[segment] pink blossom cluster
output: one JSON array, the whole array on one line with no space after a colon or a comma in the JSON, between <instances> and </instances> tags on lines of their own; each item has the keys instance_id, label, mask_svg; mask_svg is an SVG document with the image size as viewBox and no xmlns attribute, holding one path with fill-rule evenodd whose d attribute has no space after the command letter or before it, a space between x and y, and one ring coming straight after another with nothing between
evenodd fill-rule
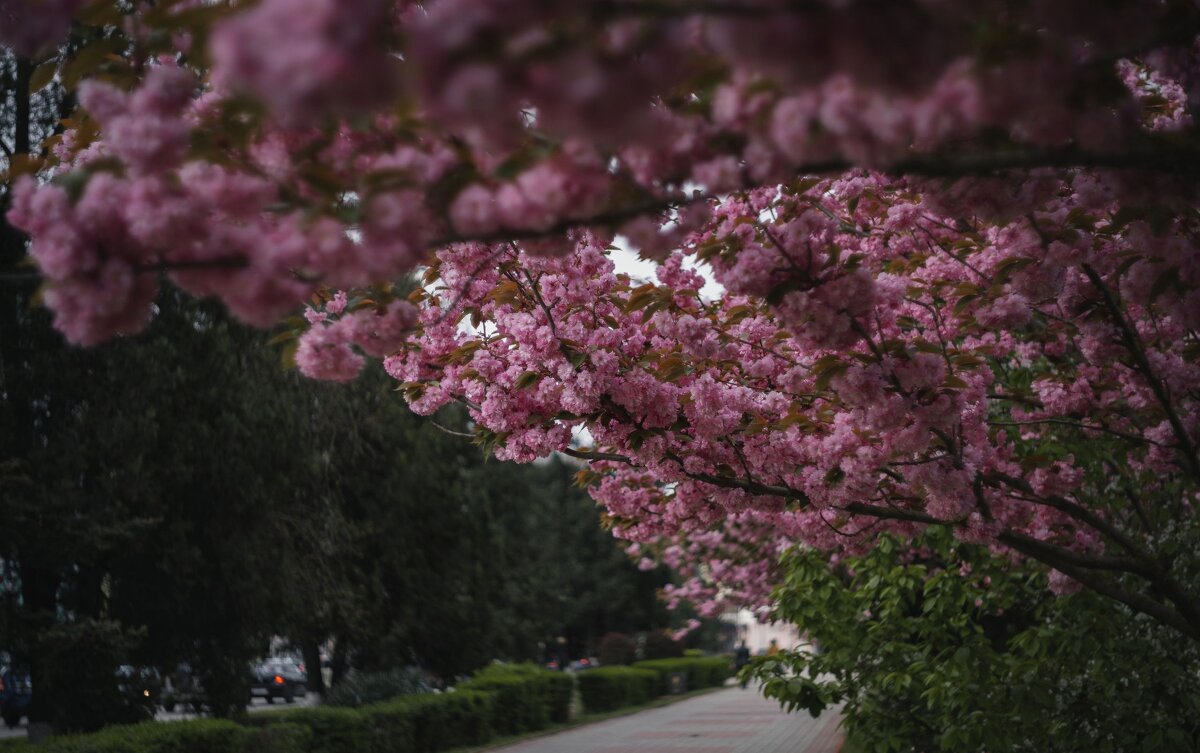
<instances>
[{"instance_id":1,"label":"pink blossom cluster","mask_svg":"<svg viewBox=\"0 0 1200 753\"><path fill-rule=\"evenodd\" d=\"M160 274L197 296L218 296L238 318L265 328L296 309L321 286L350 288L411 271L426 243L446 229L427 205L423 191L393 185L401 179L425 186L441 179L456 163L448 149L438 141L398 144L392 139L341 131L327 141L314 131L266 128L246 144L199 148L223 119L237 116L236 104L219 91L201 85L194 72L166 57L151 64L136 88L128 92L106 82L85 81L78 96L90 122L101 128L102 139L88 141L86 128L67 132L56 147L59 166L49 181L25 179L17 184L9 220L34 238L29 250L48 281L45 302L55 314L56 326L73 342L87 345L139 330L147 321ZM344 179L348 193L330 197L320 212L311 211L320 194L313 182ZM313 165L293 164L293 151L314 150ZM356 214L353 224L339 215L349 203Z\"/></svg>"},{"instance_id":2,"label":"pink blossom cluster","mask_svg":"<svg viewBox=\"0 0 1200 753\"><path fill-rule=\"evenodd\" d=\"M1155 231L1143 219L1118 219L1116 204L1096 207L1086 190L1087 173L1062 176L1054 196L1028 217L970 227L936 212L905 182L861 172L817 183L802 193L773 190L730 197L713 208L711 223L661 265L658 284L639 284L615 272L599 237L583 235L567 258L544 258L508 246L447 249L438 255L444 290L423 300L423 333L384 363L423 414L455 399L466 404L482 430L497 438L497 456L526 461L559 449L591 460L593 495L605 505L619 536L658 549L665 562L691 575L670 596L698 600L709 612L729 603L765 604L773 581L772 563L781 547L797 542L834 551L859 552L881 530L910 535L934 520L953 526L962 539L1029 554L1028 539L1089 556L1104 552L1105 536L1079 514L1104 495L1075 454L1031 456L1032 449L1072 431L1079 442L1105 437L1122 441L1123 461L1147 494L1171 494L1180 477L1181 445L1200 434L1200 373L1194 351L1200 269L1188 219ZM1096 312L1111 297L1135 332L1148 372L1129 366L1128 346L1110 318ZM718 301L699 296L702 278L681 264L688 254L707 260L727 291ZM575 451L570 438L579 425L589 430L597 451ZM473 332L455 325L467 313L488 324ZM1175 398L1167 408L1157 396L1160 384ZM1182 421L1181 436L1169 423L1172 412Z\"/></svg>"},{"instance_id":3,"label":"pink blossom cluster","mask_svg":"<svg viewBox=\"0 0 1200 753\"><path fill-rule=\"evenodd\" d=\"M300 372L312 378L340 382L352 381L366 364L362 353L375 358L382 358L401 348L416 322L417 310L413 304L405 300L395 300L383 307L358 301L351 311L346 293L339 290L321 309L307 308L304 314L312 327L299 337L295 357Z\"/></svg>"},{"instance_id":4,"label":"pink blossom cluster","mask_svg":"<svg viewBox=\"0 0 1200 753\"><path fill-rule=\"evenodd\" d=\"M221 22L213 31L210 49L213 60L212 79L231 90L243 90L262 100L282 122L302 124L346 112L358 112L384 105L394 92L399 78L398 61L388 53L387 36L391 4L386 0L265 0L246 12Z\"/></svg>"},{"instance_id":5,"label":"pink blossom cluster","mask_svg":"<svg viewBox=\"0 0 1200 753\"><path fill-rule=\"evenodd\" d=\"M318 297L296 326L296 362L307 375L346 382L377 357L422 414L459 401L499 458L525 461L562 451L587 459L590 491L606 507L617 534L689 575L673 595L706 603L765 604L778 552L795 542L840 555L870 546L881 530L905 536L937 523L1004 556L1035 557L1057 570L1056 589L1094 569L1154 581L1153 597L1187 592L1155 552L1161 512L1190 520L1200 476L1200 299L1194 109L1200 102L1200 53L1189 3L961 0L688 3L543 0L268 1L213 7L211 27L182 29L175 15L122 4L113 8L147 28L129 38L128 57L78 88L81 110L53 151L54 167L15 186L10 221L27 232L59 329L83 345L138 330L150 315L159 276L200 296L217 296L242 319L266 327ZM610 255L616 232L659 263L655 282L618 274ZM69 4L47 3L47 25L9 43L43 46L61 32ZM149 54L157 39L183 36L209 45L178 59ZM407 301L391 298L390 283L424 265L426 285ZM706 298L700 268L724 288ZM0 18L32 5L0 0Z\"/></svg>"}]
</instances>

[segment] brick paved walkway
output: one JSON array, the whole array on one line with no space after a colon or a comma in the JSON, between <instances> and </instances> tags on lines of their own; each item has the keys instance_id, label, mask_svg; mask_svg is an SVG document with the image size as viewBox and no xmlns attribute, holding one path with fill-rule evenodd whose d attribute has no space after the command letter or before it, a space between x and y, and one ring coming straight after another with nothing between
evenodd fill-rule
<instances>
[{"instance_id":1,"label":"brick paved walkway","mask_svg":"<svg viewBox=\"0 0 1200 753\"><path fill-rule=\"evenodd\" d=\"M838 727L838 715L830 711L815 721L804 710L789 715L781 711L777 702L764 699L754 691L734 687L660 708L625 716L500 748L495 753L513 753L837 753L842 737Z\"/></svg>"}]
</instances>

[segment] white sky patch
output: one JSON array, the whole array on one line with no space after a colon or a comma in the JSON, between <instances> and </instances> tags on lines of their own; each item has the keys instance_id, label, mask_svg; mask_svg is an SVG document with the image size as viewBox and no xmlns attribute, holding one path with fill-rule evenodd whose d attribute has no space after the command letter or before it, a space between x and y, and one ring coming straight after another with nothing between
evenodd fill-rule
<instances>
[{"instance_id":1,"label":"white sky patch","mask_svg":"<svg viewBox=\"0 0 1200 753\"><path fill-rule=\"evenodd\" d=\"M632 279L644 282L658 282L656 271L659 264L653 261L641 259L631 247L628 239L621 235L617 235L611 244L618 250L610 251L610 257L614 263L616 272L628 274ZM698 272L706 281L700 292L702 297L707 300L715 300L724 294L725 290L715 279L711 269L707 264L699 263L692 256L684 260L684 268Z\"/></svg>"}]
</instances>

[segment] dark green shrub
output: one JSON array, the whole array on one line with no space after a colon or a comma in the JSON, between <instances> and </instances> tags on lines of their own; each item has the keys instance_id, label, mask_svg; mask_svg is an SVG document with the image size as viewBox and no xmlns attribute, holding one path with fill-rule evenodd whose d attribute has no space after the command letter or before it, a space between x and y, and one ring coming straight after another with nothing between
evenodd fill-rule
<instances>
[{"instance_id":1,"label":"dark green shrub","mask_svg":"<svg viewBox=\"0 0 1200 753\"><path fill-rule=\"evenodd\" d=\"M643 703L659 695L660 685L660 675L652 670L620 666L601 667L580 673L578 679L583 705L588 712L606 711Z\"/></svg>"},{"instance_id":2,"label":"dark green shrub","mask_svg":"<svg viewBox=\"0 0 1200 753\"><path fill-rule=\"evenodd\" d=\"M279 724L300 725L311 730L310 753L382 753L387 750L382 739L367 722L365 716L357 710L342 708L316 707L279 712L248 715L246 720L251 726L268 727Z\"/></svg>"},{"instance_id":3,"label":"dark green shrub","mask_svg":"<svg viewBox=\"0 0 1200 753\"><path fill-rule=\"evenodd\" d=\"M53 737L38 746L29 746L28 750L36 750L40 753L240 753L248 750L247 743L253 732L230 721L209 719L178 722L112 726L93 734Z\"/></svg>"},{"instance_id":4,"label":"dark green shrub","mask_svg":"<svg viewBox=\"0 0 1200 753\"><path fill-rule=\"evenodd\" d=\"M283 722L250 730L241 749L241 753L307 753L313 746L313 729L300 724Z\"/></svg>"},{"instance_id":5,"label":"dark green shrub","mask_svg":"<svg viewBox=\"0 0 1200 753\"><path fill-rule=\"evenodd\" d=\"M543 693L543 682L522 672L489 667L478 673L471 679L458 685L458 689L490 692L494 694L494 702L492 723L497 732L503 734L517 734L546 727L551 719Z\"/></svg>"},{"instance_id":6,"label":"dark green shrub","mask_svg":"<svg viewBox=\"0 0 1200 753\"><path fill-rule=\"evenodd\" d=\"M429 692L430 688L419 670L412 668L402 668L382 672L366 673L355 673L341 682L328 693L324 700L325 705L357 708L406 695Z\"/></svg>"},{"instance_id":7,"label":"dark green shrub","mask_svg":"<svg viewBox=\"0 0 1200 753\"><path fill-rule=\"evenodd\" d=\"M152 705L139 694L124 695L118 690L117 667L124 663L135 642L135 636L127 632L121 624L113 621L85 619L77 622L56 625L40 635L40 650L45 660L45 673L39 681L55 704L51 710L53 727L56 732L91 732L113 723L130 724L152 718Z\"/></svg>"},{"instance_id":8,"label":"dark green shrub","mask_svg":"<svg viewBox=\"0 0 1200 753\"><path fill-rule=\"evenodd\" d=\"M547 670L532 664L493 664L477 672L475 676L457 687L464 689L489 691L496 694L494 727L500 733L511 734L544 728L549 722L563 722L569 720L571 700L574 690L574 680L570 674Z\"/></svg>"},{"instance_id":9,"label":"dark green shrub","mask_svg":"<svg viewBox=\"0 0 1200 753\"><path fill-rule=\"evenodd\" d=\"M279 709L253 713L239 718L238 722L243 726L258 728L279 724L292 723L292 717L302 709Z\"/></svg>"},{"instance_id":10,"label":"dark green shrub","mask_svg":"<svg viewBox=\"0 0 1200 753\"><path fill-rule=\"evenodd\" d=\"M731 674L728 660L719 657L709 658L685 658L652 660L636 662L633 667L653 670L659 674L661 691L666 692L669 686L669 675L676 673L685 673L687 677L687 689L692 690L722 685Z\"/></svg>"},{"instance_id":11,"label":"dark green shrub","mask_svg":"<svg viewBox=\"0 0 1200 753\"><path fill-rule=\"evenodd\" d=\"M368 724L383 732L388 742L388 750L398 753L432 753L452 748L482 744L491 738L495 699L492 693L467 690L457 690L449 693L411 695L362 709ZM403 747L396 742L402 737L407 741Z\"/></svg>"},{"instance_id":12,"label":"dark green shrub","mask_svg":"<svg viewBox=\"0 0 1200 753\"><path fill-rule=\"evenodd\" d=\"M428 693L408 695L357 709L325 707L253 714L243 720L246 725L267 730L283 727L302 726L310 732L309 753L411 753L430 753L450 748L484 743L491 737L494 708L494 698L491 692L457 691L443 694Z\"/></svg>"},{"instance_id":13,"label":"dark green shrub","mask_svg":"<svg viewBox=\"0 0 1200 753\"><path fill-rule=\"evenodd\" d=\"M537 683L542 703L546 707L550 722L561 723L569 720L571 703L575 685L574 676L570 673L547 670L534 664L515 664L511 665L494 665L504 667L505 671L520 676Z\"/></svg>"},{"instance_id":14,"label":"dark green shrub","mask_svg":"<svg viewBox=\"0 0 1200 753\"><path fill-rule=\"evenodd\" d=\"M364 707L358 710L366 727L383 743L381 750L408 753L414 748L414 719L410 709L407 705L400 703L400 698L391 701Z\"/></svg>"},{"instance_id":15,"label":"dark green shrub","mask_svg":"<svg viewBox=\"0 0 1200 753\"><path fill-rule=\"evenodd\" d=\"M643 659L648 660L679 658L683 657L683 648L681 643L673 639L667 631L656 631L646 635L642 653Z\"/></svg>"},{"instance_id":16,"label":"dark green shrub","mask_svg":"<svg viewBox=\"0 0 1200 753\"><path fill-rule=\"evenodd\" d=\"M634 639L623 633L614 633L604 635L599 643L598 654L599 663L603 666L626 665L632 664L636 659L637 647Z\"/></svg>"}]
</instances>

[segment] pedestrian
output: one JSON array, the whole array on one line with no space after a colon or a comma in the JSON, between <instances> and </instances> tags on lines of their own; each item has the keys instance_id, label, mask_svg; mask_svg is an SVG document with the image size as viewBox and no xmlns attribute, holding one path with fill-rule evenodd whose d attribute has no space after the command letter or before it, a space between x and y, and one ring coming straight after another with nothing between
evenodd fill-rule
<instances>
[{"instance_id":1,"label":"pedestrian","mask_svg":"<svg viewBox=\"0 0 1200 753\"><path fill-rule=\"evenodd\" d=\"M766 652L766 656L771 657L778 655L781 651L777 639L772 638L770 642Z\"/></svg>"},{"instance_id":2,"label":"pedestrian","mask_svg":"<svg viewBox=\"0 0 1200 753\"><path fill-rule=\"evenodd\" d=\"M742 689L746 689L748 682L748 676L742 675L741 673L743 669L749 662L751 654L749 649L745 640L743 639L735 651L734 662L736 671L739 675L739 684Z\"/></svg>"}]
</instances>

